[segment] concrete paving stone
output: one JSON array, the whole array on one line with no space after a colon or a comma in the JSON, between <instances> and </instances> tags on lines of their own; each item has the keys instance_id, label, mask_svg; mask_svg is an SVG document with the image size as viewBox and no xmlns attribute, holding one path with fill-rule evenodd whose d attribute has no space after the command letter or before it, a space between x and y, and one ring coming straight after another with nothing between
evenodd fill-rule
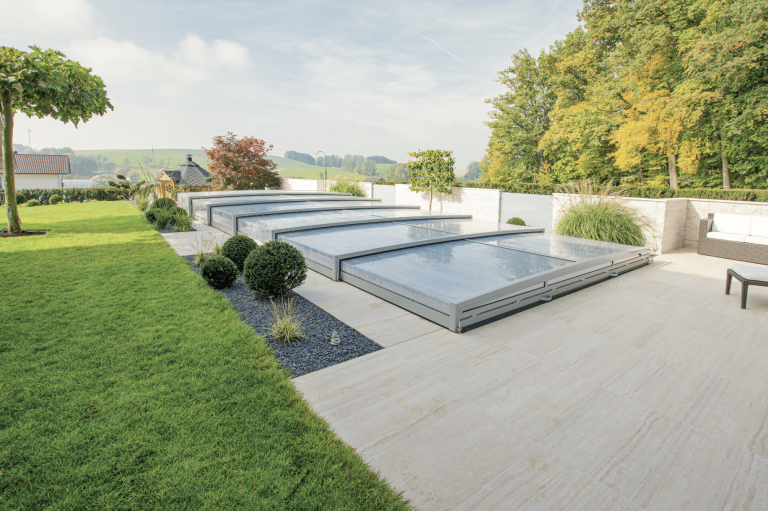
<instances>
[{"instance_id":1,"label":"concrete paving stone","mask_svg":"<svg viewBox=\"0 0 768 511\"><path fill-rule=\"evenodd\" d=\"M742 346L733 357L723 370L721 374L722 377L730 380L735 381L763 392L768 392L768 351L763 350L746 346Z\"/></svg>"},{"instance_id":2,"label":"concrete paving stone","mask_svg":"<svg viewBox=\"0 0 768 511\"><path fill-rule=\"evenodd\" d=\"M768 458L768 393L759 391L732 381L718 378L711 390L689 419L691 425L712 435L732 439L740 446L764 457Z\"/></svg>"},{"instance_id":3,"label":"concrete paving stone","mask_svg":"<svg viewBox=\"0 0 768 511\"><path fill-rule=\"evenodd\" d=\"M528 453L535 445L520 434L474 406L469 406L449 415L437 423L408 438L373 458L370 462L397 488L405 488L405 495L417 509L424 511L454 509L513 463Z\"/></svg>"},{"instance_id":4,"label":"concrete paving stone","mask_svg":"<svg viewBox=\"0 0 768 511\"><path fill-rule=\"evenodd\" d=\"M695 332L687 331L679 335L674 343L658 343L652 353L671 361L683 364L696 370L712 375L719 375L725 366L733 357L740 347L737 343L721 341L719 338Z\"/></svg>"},{"instance_id":5,"label":"concrete paving stone","mask_svg":"<svg viewBox=\"0 0 768 511\"><path fill-rule=\"evenodd\" d=\"M609 388L613 392L641 403L653 409L675 418L680 421L686 421L714 384L717 379L713 376L673 362L669 362L660 367L656 367L652 364L639 364L635 366L650 370L646 372L641 370L628 372Z\"/></svg>"},{"instance_id":6,"label":"concrete paving stone","mask_svg":"<svg viewBox=\"0 0 768 511\"><path fill-rule=\"evenodd\" d=\"M551 453L536 447L524 457L512 465L455 509L462 511L619 511L626 509L627 500L600 483L566 463Z\"/></svg>"},{"instance_id":7,"label":"concrete paving stone","mask_svg":"<svg viewBox=\"0 0 768 511\"><path fill-rule=\"evenodd\" d=\"M538 361L526 354L500 343L495 343L487 346L482 346L461 357L450 359L440 365L424 370L427 375L433 377L467 399L474 400L481 396L492 392Z\"/></svg>"},{"instance_id":8,"label":"concrete paving stone","mask_svg":"<svg viewBox=\"0 0 768 511\"><path fill-rule=\"evenodd\" d=\"M474 403L489 414L504 422L536 443L541 442L601 395L604 390L584 380L562 371L556 367L542 361L521 370L516 376L510 379L494 390L474 398Z\"/></svg>"},{"instance_id":9,"label":"concrete paving stone","mask_svg":"<svg viewBox=\"0 0 768 511\"><path fill-rule=\"evenodd\" d=\"M469 405L460 395L444 385L431 379L411 380L398 387L398 393L391 393L389 388L382 388L359 399L344 404L326 413L325 418L340 436L363 453L366 459L371 459L389 448L444 419L449 415Z\"/></svg>"},{"instance_id":10,"label":"concrete paving stone","mask_svg":"<svg viewBox=\"0 0 768 511\"><path fill-rule=\"evenodd\" d=\"M344 404L377 392L386 392L393 394L411 382L425 377L423 372L417 367L407 364L403 364L401 360L388 353L384 350L380 356L369 356L361 357L362 361L356 364L351 364L345 367L345 363L334 366L339 370L325 372L322 377L307 381L304 376L294 379L293 382L318 413L324 413Z\"/></svg>"},{"instance_id":11,"label":"concrete paving stone","mask_svg":"<svg viewBox=\"0 0 768 511\"><path fill-rule=\"evenodd\" d=\"M658 465L638 489L631 501L649 511L675 510L686 511L745 510L768 510L768 460L739 447L736 443L718 438L691 426L684 426L674 444L660 459Z\"/></svg>"},{"instance_id":12,"label":"concrete paving stone","mask_svg":"<svg viewBox=\"0 0 768 511\"><path fill-rule=\"evenodd\" d=\"M441 330L442 327L405 311L401 311L401 314L393 318L379 321L362 324L356 328L359 332L370 338L375 338L377 343L386 348L402 342L434 332Z\"/></svg>"},{"instance_id":13,"label":"concrete paving stone","mask_svg":"<svg viewBox=\"0 0 768 511\"><path fill-rule=\"evenodd\" d=\"M498 343L474 331L463 334L454 333L444 329L436 331L395 345L387 349L388 352L399 357L404 361L417 367L424 371L428 371L452 359L465 357L469 354L478 351L488 350Z\"/></svg>"},{"instance_id":14,"label":"concrete paving stone","mask_svg":"<svg viewBox=\"0 0 768 511\"><path fill-rule=\"evenodd\" d=\"M544 440L540 445L623 496L629 499L652 470L659 455L670 447L680 427L680 422L638 403L623 397L605 392Z\"/></svg>"}]
</instances>

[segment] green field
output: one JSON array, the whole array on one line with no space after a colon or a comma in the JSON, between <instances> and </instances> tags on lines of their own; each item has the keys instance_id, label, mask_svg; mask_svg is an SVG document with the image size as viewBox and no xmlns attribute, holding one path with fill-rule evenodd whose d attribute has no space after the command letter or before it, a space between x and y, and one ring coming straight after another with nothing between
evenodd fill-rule
<instances>
[{"instance_id":1,"label":"green field","mask_svg":"<svg viewBox=\"0 0 768 511\"><path fill-rule=\"evenodd\" d=\"M0 332L0 509L121 510L257 509L262 510L405 510L408 506L305 403L263 339L244 323L228 301L196 275L128 201L19 208L24 229L49 229L49 235L0 239L0 278L4 284L0 312L3 322Z\"/></svg>"},{"instance_id":2,"label":"green field","mask_svg":"<svg viewBox=\"0 0 768 511\"><path fill-rule=\"evenodd\" d=\"M144 156L153 160L148 164L144 165L145 169L152 170L163 167L168 168L174 168L185 159L185 154L192 154L194 161L207 169L207 160L202 149L107 149L103 150L86 150L74 151L77 156L100 156L115 164L119 168L128 169L128 173L140 170L139 162ZM277 164L277 171L282 175L293 178L318 179L324 168L277 156L272 155L268 157ZM328 178L333 180L336 176L362 180L366 177L334 167L328 167ZM382 176L389 168L390 164L377 164L377 173ZM125 155L130 159L130 165L123 165L122 160ZM101 170L96 173L105 172Z\"/></svg>"}]
</instances>

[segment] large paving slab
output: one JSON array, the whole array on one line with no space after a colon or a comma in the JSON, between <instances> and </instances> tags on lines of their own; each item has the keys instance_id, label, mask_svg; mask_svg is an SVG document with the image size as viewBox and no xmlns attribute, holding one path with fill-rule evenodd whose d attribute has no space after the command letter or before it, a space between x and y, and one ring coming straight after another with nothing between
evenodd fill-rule
<instances>
[{"instance_id":1,"label":"large paving slab","mask_svg":"<svg viewBox=\"0 0 768 511\"><path fill-rule=\"evenodd\" d=\"M296 388L333 429L419 509L612 510L673 510L768 509L768 288L751 288L747 310L740 310L738 282L729 297L724 294L725 272L732 261L697 255L688 249L657 257L652 265L463 334L452 333L350 286L313 274L297 292L384 346L384 350L295 379Z\"/></svg>"}]
</instances>

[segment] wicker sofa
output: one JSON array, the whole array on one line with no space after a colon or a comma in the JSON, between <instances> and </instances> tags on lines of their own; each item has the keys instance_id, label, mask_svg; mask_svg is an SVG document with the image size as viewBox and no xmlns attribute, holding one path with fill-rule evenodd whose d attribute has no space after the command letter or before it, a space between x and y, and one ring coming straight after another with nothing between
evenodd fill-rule
<instances>
[{"instance_id":1,"label":"wicker sofa","mask_svg":"<svg viewBox=\"0 0 768 511\"><path fill-rule=\"evenodd\" d=\"M768 217L764 217L730 214L710 213L707 219L702 219L700 223L698 249L699 254L761 264L768 264Z\"/></svg>"}]
</instances>

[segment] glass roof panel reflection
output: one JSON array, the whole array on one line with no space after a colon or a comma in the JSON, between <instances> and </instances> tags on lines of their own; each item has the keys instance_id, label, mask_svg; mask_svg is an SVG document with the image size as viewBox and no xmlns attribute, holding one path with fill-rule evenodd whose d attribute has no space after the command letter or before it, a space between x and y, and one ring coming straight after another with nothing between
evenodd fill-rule
<instances>
[{"instance_id":1,"label":"glass roof panel reflection","mask_svg":"<svg viewBox=\"0 0 768 511\"><path fill-rule=\"evenodd\" d=\"M486 238L476 238L474 241L527 252L574 261L581 261L628 251L640 248L632 246L556 235L548 234L528 235L519 234L506 236L498 236Z\"/></svg>"},{"instance_id":2,"label":"glass roof panel reflection","mask_svg":"<svg viewBox=\"0 0 768 511\"><path fill-rule=\"evenodd\" d=\"M407 220L401 222L411 225L458 234L469 234L487 232L512 232L530 228L525 227L475 219L426 219L424 220Z\"/></svg>"},{"instance_id":3,"label":"glass roof panel reflection","mask_svg":"<svg viewBox=\"0 0 768 511\"><path fill-rule=\"evenodd\" d=\"M238 218L238 232L265 242L271 240L271 231L276 229L299 228L306 226L370 219L370 216L354 210L333 210L329 211L322 211L282 214Z\"/></svg>"},{"instance_id":4,"label":"glass roof panel reflection","mask_svg":"<svg viewBox=\"0 0 768 511\"><path fill-rule=\"evenodd\" d=\"M232 219L232 215L252 213L255 214L273 211L293 210L327 208L337 208L345 205L338 201L308 201L306 202L293 202L271 203L253 204L233 206L221 206L213 207L211 211L213 221L231 226ZM371 206L378 205L378 202L368 201L363 200L352 203L356 206Z\"/></svg>"},{"instance_id":5,"label":"glass roof panel reflection","mask_svg":"<svg viewBox=\"0 0 768 511\"><path fill-rule=\"evenodd\" d=\"M468 241L454 241L354 258L341 262L341 271L349 274L448 315L450 304L460 302L532 275L557 268L572 263L564 260Z\"/></svg>"},{"instance_id":6,"label":"glass roof panel reflection","mask_svg":"<svg viewBox=\"0 0 768 511\"><path fill-rule=\"evenodd\" d=\"M357 225L311 230L278 235L278 239L284 240L299 249L306 258L329 268L333 268L333 256L367 250L384 248L400 244L430 239L452 236L450 233L390 222L373 224Z\"/></svg>"}]
</instances>

